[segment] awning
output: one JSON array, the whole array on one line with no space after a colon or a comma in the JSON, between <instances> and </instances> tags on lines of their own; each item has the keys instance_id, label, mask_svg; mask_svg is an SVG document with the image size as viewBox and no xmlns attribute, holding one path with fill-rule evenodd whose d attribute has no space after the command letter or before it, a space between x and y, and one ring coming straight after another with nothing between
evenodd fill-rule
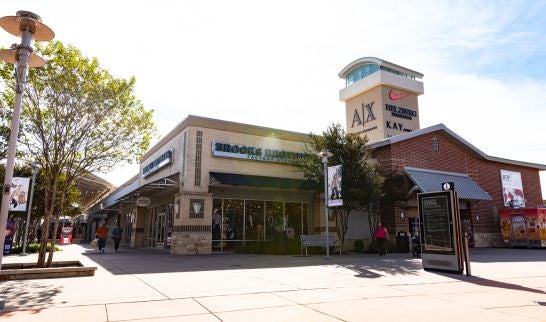
<instances>
[{"instance_id":1,"label":"awning","mask_svg":"<svg viewBox=\"0 0 546 322\"><path fill-rule=\"evenodd\" d=\"M414 184L418 186L422 192L434 192L443 190L441 186L443 182L453 182L456 190L460 199L475 200L493 200L484 190L466 174L438 171L434 170L405 167L404 170Z\"/></svg>"},{"instance_id":2,"label":"awning","mask_svg":"<svg viewBox=\"0 0 546 322\"><path fill-rule=\"evenodd\" d=\"M316 190L317 188L313 183L303 180L287 178L248 175L228 173L210 172L210 178L209 183L211 186L218 185L225 185L248 186L270 188L286 189L309 190Z\"/></svg>"}]
</instances>

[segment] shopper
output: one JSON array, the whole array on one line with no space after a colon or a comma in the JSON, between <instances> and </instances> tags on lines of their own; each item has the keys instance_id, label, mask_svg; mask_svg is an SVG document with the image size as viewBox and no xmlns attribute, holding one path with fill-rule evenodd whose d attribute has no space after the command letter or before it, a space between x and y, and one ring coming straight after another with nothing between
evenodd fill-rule
<instances>
[{"instance_id":1,"label":"shopper","mask_svg":"<svg viewBox=\"0 0 546 322\"><path fill-rule=\"evenodd\" d=\"M122 238L123 231L120 227L120 225L121 224L117 223L115 229L114 227L111 234L114 242L115 251L118 252L119 245Z\"/></svg>"},{"instance_id":2,"label":"shopper","mask_svg":"<svg viewBox=\"0 0 546 322\"><path fill-rule=\"evenodd\" d=\"M387 228L383 226L381 222L380 222L375 232L375 236L379 250L379 256L385 256L387 252L386 248L386 244L389 239L389 236Z\"/></svg>"},{"instance_id":3,"label":"shopper","mask_svg":"<svg viewBox=\"0 0 546 322\"><path fill-rule=\"evenodd\" d=\"M103 222L101 226L96 230L96 236L94 237L98 238L98 244L99 252L104 253L105 246L108 232L108 228L107 227L106 222Z\"/></svg>"}]
</instances>

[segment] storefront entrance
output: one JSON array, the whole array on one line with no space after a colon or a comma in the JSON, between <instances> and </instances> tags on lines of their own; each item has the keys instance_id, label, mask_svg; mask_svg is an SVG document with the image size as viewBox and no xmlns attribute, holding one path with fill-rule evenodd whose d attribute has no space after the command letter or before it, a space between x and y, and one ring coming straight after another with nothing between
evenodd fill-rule
<instances>
[{"instance_id":1,"label":"storefront entrance","mask_svg":"<svg viewBox=\"0 0 546 322\"><path fill-rule=\"evenodd\" d=\"M148 214L146 218L145 227L145 247L152 248L166 249L170 248L173 219L173 204L168 204L149 208Z\"/></svg>"},{"instance_id":2,"label":"storefront entrance","mask_svg":"<svg viewBox=\"0 0 546 322\"><path fill-rule=\"evenodd\" d=\"M222 252L232 250L236 247L251 242L263 242L272 240L277 237L281 236L290 240L298 238L302 234L308 234L309 204L300 202L267 201L257 200L229 199L222 199L214 198L213 203L212 226L212 252Z\"/></svg>"}]
</instances>

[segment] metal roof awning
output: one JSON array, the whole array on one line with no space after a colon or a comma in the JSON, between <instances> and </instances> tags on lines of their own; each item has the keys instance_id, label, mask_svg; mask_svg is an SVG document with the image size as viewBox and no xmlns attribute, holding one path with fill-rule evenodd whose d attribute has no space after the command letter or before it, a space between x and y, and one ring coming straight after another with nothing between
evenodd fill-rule
<instances>
[{"instance_id":1,"label":"metal roof awning","mask_svg":"<svg viewBox=\"0 0 546 322\"><path fill-rule=\"evenodd\" d=\"M444 182L453 182L456 190L460 199L475 200L492 200L491 196L467 175L465 174L424 169L405 167L404 170L414 184L418 186L422 192L434 192L442 190L441 185Z\"/></svg>"},{"instance_id":2,"label":"metal roof awning","mask_svg":"<svg viewBox=\"0 0 546 322\"><path fill-rule=\"evenodd\" d=\"M162 192L167 189L172 190L178 189L179 185L178 178L178 173L169 177L168 177L157 180L139 187L133 191L120 198L116 199L116 202L123 201L135 201L138 196L150 196L156 193Z\"/></svg>"},{"instance_id":3,"label":"metal roof awning","mask_svg":"<svg viewBox=\"0 0 546 322\"><path fill-rule=\"evenodd\" d=\"M266 188L290 189L307 190L316 190L317 187L311 182L303 180L297 179L262 176L247 175L228 173L210 172L209 186L220 185L248 186Z\"/></svg>"}]
</instances>

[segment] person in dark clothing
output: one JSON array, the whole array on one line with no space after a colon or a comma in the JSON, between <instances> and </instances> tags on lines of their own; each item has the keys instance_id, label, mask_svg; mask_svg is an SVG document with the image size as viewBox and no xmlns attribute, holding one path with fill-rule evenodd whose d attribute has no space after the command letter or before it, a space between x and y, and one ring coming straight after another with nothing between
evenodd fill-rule
<instances>
[{"instance_id":1,"label":"person in dark clothing","mask_svg":"<svg viewBox=\"0 0 546 322\"><path fill-rule=\"evenodd\" d=\"M118 252L119 245L122 238L123 231L120 227L119 223L117 223L115 228L113 228L112 233L112 238L114 241L114 243L115 251Z\"/></svg>"}]
</instances>

